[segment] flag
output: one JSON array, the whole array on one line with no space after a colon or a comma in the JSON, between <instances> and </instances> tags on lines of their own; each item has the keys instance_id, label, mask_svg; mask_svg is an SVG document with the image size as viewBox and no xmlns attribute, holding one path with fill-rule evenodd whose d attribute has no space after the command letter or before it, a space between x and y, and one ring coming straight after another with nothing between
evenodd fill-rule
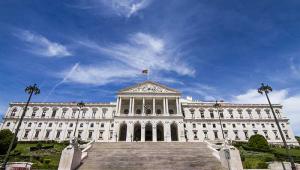
<instances>
[{"instance_id":1,"label":"flag","mask_svg":"<svg viewBox=\"0 0 300 170\"><path fill-rule=\"evenodd\" d=\"M144 74L148 74L148 69L144 69L146 70L142 70L143 75Z\"/></svg>"}]
</instances>

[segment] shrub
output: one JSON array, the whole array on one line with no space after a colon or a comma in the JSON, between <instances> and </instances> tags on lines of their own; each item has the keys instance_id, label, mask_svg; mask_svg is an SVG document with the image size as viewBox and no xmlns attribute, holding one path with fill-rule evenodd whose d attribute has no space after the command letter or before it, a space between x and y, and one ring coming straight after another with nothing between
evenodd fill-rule
<instances>
[{"instance_id":1,"label":"shrub","mask_svg":"<svg viewBox=\"0 0 300 170\"><path fill-rule=\"evenodd\" d=\"M51 161L51 159L44 159L44 163L48 165Z\"/></svg>"},{"instance_id":2,"label":"shrub","mask_svg":"<svg viewBox=\"0 0 300 170\"><path fill-rule=\"evenodd\" d=\"M259 150L263 150L266 151L270 150L269 145L267 141L264 137L264 136L257 134L252 136L251 136L248 142L248 146L255 149Z\"/></svg>"},{"instance_id":3,"label":"shrub","mask_svg":"<svg viewBox=\"0 0 300 170\"><path fill-rule=\"evenodd\" d=\"M8 129L4 129L0 131L0 155L6 154L7 150L8 150L9 146L14 134ZM13 145L12 150L16 147L17 143L17 137L16 140L15 140Z\"/></svg>"}]
</instances>

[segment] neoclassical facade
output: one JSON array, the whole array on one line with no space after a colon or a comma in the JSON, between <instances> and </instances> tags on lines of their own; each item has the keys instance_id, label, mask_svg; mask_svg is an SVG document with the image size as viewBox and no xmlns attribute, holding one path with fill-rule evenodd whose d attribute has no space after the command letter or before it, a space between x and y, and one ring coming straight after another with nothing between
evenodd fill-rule
<instances>
[{"instance_id":1,"label":"neoclassical facade","mask_svg":"<svg viewBox=\"0 0 300 170\"><path fill-rule=\"evenodd\" d=\"M94 140L97 142L134 142L138 141L167 142L175 141L182 142L202 142L206 140L213 142L220 142L224 138L237 141L247 141L252 134L262 134L271 143L279 145L282 141L269 106L265 104L238 104L222 102L218 109L214 107L214 102L193 101L192 99L183 99L179 91L151 81L147 81L121 90L117 93L117 101L109 103L86 103L80 110L76 103L30 103L19 132L18 139L23 141L44 140L52 140L61 141L68 140L75 135L84 140ZM14 102L10 104L4 118L1 129L7 129L14 130L26 103L18 102ZM288 144L293 145L299 145L290 126L289 121L282 112L282 105L275 104L274 108ZM79 118L77 123L76 134L74 134L77 118Z\"/></svg>"}]
</instances>

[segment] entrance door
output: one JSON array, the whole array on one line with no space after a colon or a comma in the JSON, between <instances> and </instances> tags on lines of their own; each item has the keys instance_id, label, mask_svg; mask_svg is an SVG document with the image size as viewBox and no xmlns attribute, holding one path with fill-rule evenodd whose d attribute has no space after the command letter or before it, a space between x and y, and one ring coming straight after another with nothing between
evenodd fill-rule
<instances>
[{"instance_id":1,"label":"entrance door","mask_svg":"<svg viewBox=\"0 0 300 170\"><path fill-rule=\"evenodd\" d=\"M156 130L157 128L157 141L164 141L164 128L162 123L158 123L157 126Z\"/></svg>"},{"instance_id":2,"label":"entrance door","mask_svg":"<svg viewBox=\"0 0 300 170\"><path fill-rule=\"evenodd\" d=\"M152 141L152 135L153 137L152 130L152 124L151 123L147 123L145 127L145 141Z\"/></svg>"},{"instance_id":3,"label":"entrance door","mask_svg":"<svg viewBox=\"0 0 300 170\"><path fill-rule=\"evenodd\" d=\"M133 140L136 141L141 141L141 124L140 123L136 123L134 126L134 136Z\"/></svg>"},{"instance_id":4,"label":"entrance door","mask_svg":"<svg viewBox=\"0 0 300 170\"><path fill-rule=\"evenodd\" d=\"M176 123L172 123L171 126L171 140L174 141L178 141L178 128Z\"/></svg>"},{"instance_id":5,"label":"entrance door","mask_svg":"<svg viewBox=\"0 0 300 170\"><path fill-rule=\"evenodd\" d=\"M120 126L119 133L119 141L126 141L127 129L127 124L123 123L125 124L121 124Z\"/></svg>"}]
</instances>

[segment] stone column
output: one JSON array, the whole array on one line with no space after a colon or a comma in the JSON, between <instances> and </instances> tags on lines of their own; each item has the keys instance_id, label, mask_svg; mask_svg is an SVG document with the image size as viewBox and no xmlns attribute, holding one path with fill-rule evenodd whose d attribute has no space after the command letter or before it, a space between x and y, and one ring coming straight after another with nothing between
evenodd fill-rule
<instances>
[{"instance_id":1,"label":"stone column","mask_svg":"<svg viewBox=\"0 0 300 170\"><path fill-rule=\"evenodd\" d=\"M168 123L164 123L164 138L165 136L164 141L167 142L171 142L171 133L170 124Z\"/></svg>"},{"instance_id":2,"label":"stone column","mask_svg":"<svg viewBox=\"0 0 300 170\"><path fill-rule=\"evenodd\" d=\"M119 109L119 98L121 97L117 97L117 101L116 110L116 115L118 115Z\"/></svg>"},{"instance_id":3,"label":"stone column","mask_svg":"<svg viewBox=\"0 0 300 170\"><path fill-rule=\"evenodd\" d=\"M145 124L143 121L141 124L141 142L145 142Z\"/></svg>"},{"instance_id":4,"label":"stone column","mask_svg":"<svg viewBox=\"0 0 300 170\"><path fill-rule=\"evenodd\" d=\"M168 98L166 98L166 114L169 115L169 111Z\"/></svg>"},{"instance_id":5,"label":"stone column","mask_svg":"<svg viewBox=\"0 0 300 170\"><path fill-rule=\"evenodd\" d=\"M163 115L166 115L166 98L163 98Z\"/></svg>"},{"instance_id":6,"label":"stone column","mask_svg":"<svg viewBox=\"0 0 300 170\"><path fill-rule=\"evenodd\" d=\"M131 123L127 123L127 127L126 138L126 142L131 142L131 137L133 137L133 132L132 134L133 130L133 126L132 128L133 124Z\"/></svg>"},{"instance_id":7,"label":"stone column","mask_svg":"<svg viewBox=\"0 0 300 170\"><path fill-rule=\"evenodd\" d=\"M155 104L155 98L153 98L153 115L155 116L156 115Z\"/></svg>"},{"instance_id":8,"label":"stone column","mask_svg":"<svg viewBox=\"0 0 300 170\"><path fill-rule=\"evenodd\" d=\"M143 99L142 104L142 114L144 117L145 113L145 98L143 97L142 101Z\"/></svg>"},{"instance_id":9,"label":"stone column","mask_svg":"<svg viewBox=\"0 0 300 170\"><path fill-rule=\"evenodd\" d=\"M135 113L135 109L134 108L135 100L133 96L132 101L132 108L131 115L134 115Z\"/></svg>"},{"instance_id":10,"label":"stone column","mask_svg":"<svg viewBox=\"0 0 300 170\"><path fill-rule=\"evenodd\" d=\"M179 109L180 111L179 106L179 99L180 98L176 97L176 114L179 115Z\"/></svg>"},{"instance_id":11,"label":"stone column","mask_svg":"<svg viewBox=\"0 0 300 170\"><path fill-rule=\"evenodd\" d=\"M156 127L156 123L152 123L154 124L151 126L153 126L152 133L153 134L152 139L153 142L157 142L157 134Z\"/></svg>"},{"instance_id":12,"label":"stone column","mask_svg":"<svg viewBox=\"0 0 300 170\"><path fill-rule=\"evenodd\" d=\"M117 111L118 117L120 115L121 111L122 102L122 98L120 96L119 103L119 110Z\"/></svg>"},{"instance_id":13,"label":"stone column","mask_svg":"<svg viewBox=\"0 0 300 170\"><path fill-rule=\"evenodd\" d=\"M129 115L133 114L131 113L132 109L132 98L130 98L128 111L129 111Z\"/></svg>"}]
</instances>

